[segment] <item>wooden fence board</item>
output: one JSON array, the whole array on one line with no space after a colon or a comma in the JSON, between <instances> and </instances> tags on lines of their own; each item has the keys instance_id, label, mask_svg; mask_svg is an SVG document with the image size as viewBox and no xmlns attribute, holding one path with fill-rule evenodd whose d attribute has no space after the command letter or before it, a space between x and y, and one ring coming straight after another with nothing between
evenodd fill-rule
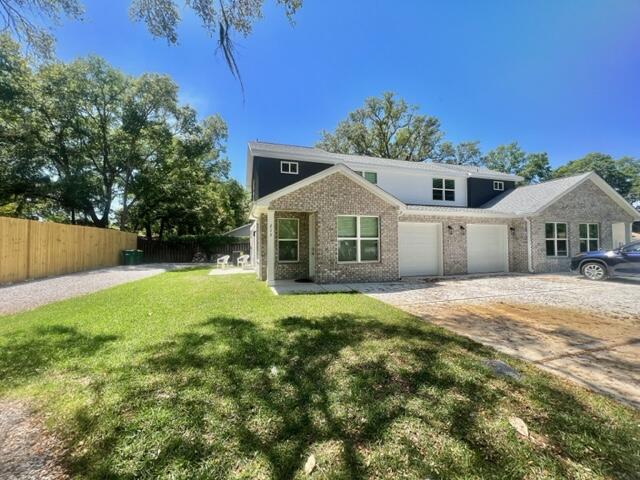
<instances>
[{"instance_id":1,"label":"wooden fence board","mask_svg":"<svg viewBox=\"0 0 640 480\"><path fill-rule=\"evenodd\" d=\"M121 249L136 249L137 234L107 229L42 222L4 217L0 217L0 283L6 283L105 267L119 265Z\"/></svg>"}]
</instances>

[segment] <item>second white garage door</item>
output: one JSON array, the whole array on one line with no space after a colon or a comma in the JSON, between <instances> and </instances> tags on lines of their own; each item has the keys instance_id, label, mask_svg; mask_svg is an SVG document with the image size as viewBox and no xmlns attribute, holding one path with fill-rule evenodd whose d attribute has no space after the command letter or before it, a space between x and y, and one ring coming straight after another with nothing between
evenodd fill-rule
<instances>
[{"instance_id":1,"label":"second white garage door","mask_svg":"<svg viewBox=\"0 0 640 480\"><path fill-rule=\"evenodd\" d=\"M399 226L399 264L400 276L441 275L442 256L441 229L441 224L435 223L424 223L402 222L398 224Z\"/></svg>"},{"instance_id":2,"label":"second white garage door","mask_svg":"<svg viewBox=\"0 0 640 480\"><path fill-rule=\"evenodd\" d=\"M508 230L507 225L496 225L468 224L466 229L467 231L467 257L468 265L467 269L468 273L489 273L508 272Z\"/></svg>"}]
</instances>

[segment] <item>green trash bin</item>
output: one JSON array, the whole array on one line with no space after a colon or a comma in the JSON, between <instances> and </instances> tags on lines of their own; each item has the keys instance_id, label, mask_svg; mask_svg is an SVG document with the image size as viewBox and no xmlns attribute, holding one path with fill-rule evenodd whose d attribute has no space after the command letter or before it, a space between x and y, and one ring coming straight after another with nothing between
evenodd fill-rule
<instances>
[{"instance_id":1,"label":"green trash bin","mask_svg":"<svg viewBox=\"0 0 640 480\"><path fill-rule=\"evenodd\" d=\"M132 265L136 264L136 250L123 250L121 254L122 265Z\"/></svg>"},{"instance_id":2,"label":"green trash bin","mask_svg":"<svg viewBox=\"0 0 640 480\"><path fill-rule=\"evenodd\" d=\"M144 259L144 252L141 250L135 250L136 264L142 264Z\"/></svg>"}]
</instances>

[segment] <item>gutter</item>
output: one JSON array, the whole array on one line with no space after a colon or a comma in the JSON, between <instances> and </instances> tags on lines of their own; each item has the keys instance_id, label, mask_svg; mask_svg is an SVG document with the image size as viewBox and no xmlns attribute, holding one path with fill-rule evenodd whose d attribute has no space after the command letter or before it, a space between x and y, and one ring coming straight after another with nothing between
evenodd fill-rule
<instances>
[{"instance_id":1,"label":"gutter","mask_svg":"<svg viewBox=\"0 0 640 480\"><path fill-rule=\"evenodd\" d=\"M525 220L527 228L527 243L528 265L528 269L529 273L535 273L533 266L532 238L532 233L531 222L530 217L525 217Z\"/></svg>"}]
</instances>

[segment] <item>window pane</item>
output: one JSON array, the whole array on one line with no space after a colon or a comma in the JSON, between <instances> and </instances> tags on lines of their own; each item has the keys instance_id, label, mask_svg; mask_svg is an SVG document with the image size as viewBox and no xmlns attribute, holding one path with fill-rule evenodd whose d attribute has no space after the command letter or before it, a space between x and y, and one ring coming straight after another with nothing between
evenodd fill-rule
<instances>
[{"instance_id":1,"label":"window pane","mask_svg":"<svg viewBox=\"0 0 640 480\"><path fill-rule=\"evenodd\" d=\"M433 199L436 200L443 200L443 191L441 190L433 190Z\"/></svg>"},{"instance_id":2,"label":"window pane","mask_svg":"<svg viewBox=\"0 0 640 480\"><path fill-rule=\"evenodd\" d=\"M545 226L545 238L554 238L555 236L554 224L552 223L546 223Z\"/></svg>"},{"instance_id":3,"label":"window pane","mask_svg":"<svg viewBox=\"0 0 640 480\"><path fill-rule=\"evenodd\" d=\"M546 243L546 252L547 256L555 256L555 242L552 240L547 240Z\"/></svg>"},{"instance_id":4,"label":"window pane","mask_svg":"<svg viewBox=\"0 0 640 480\"><path fill-rule=\"evenodd\" d=\"M338 237L356 237L357 233L356 228L357 217L337 216L338 233Z\"/></svg>"},{"instance_id":5,"label":"window pane","mask_svg":"<svg viewBox=\"0 0 640 480\"><path fill-rule=\"evenodd\" d=\"M557 243L557 255L560 256L566 256L568 252L567 247L567 241L565 240L558 240Z\"/></svg>"},{"instance_id":6,"label":"window pane","mask_svg":"<svg viewBox=\"0 0 640 480\"><path fill-rule=\"evenodd\" d=\"M377 173L375 172L365 172L364 174L364 178L370 182L374 184L377 184Z\"/></svg>"},{"instance_id":7,"label":"window pane","mask_svg":"<svg viewBox=\"0 0 640 480\"><path fill-rule=\"evenodd\" d=\"M298 239L298 221L295 219L278 219L278 239Z\"/></svg>"},{"instance_id":8,"label":"window pane","mask_svg":"<svg viewBox=\"0 0 640 480\"><path fill-rule=\"evenodd\" d=\"M361 240L361 261L378 261L378 240Z\"/></svg>"},{"instance_id":9,"label":"window pane","mask_svg":"<svg viewBox=\"0 0 640 480\"><path fill-rule=\"evenodd\" d=\"M433 180L433 188L443 188L443 179L439 179L435 178Z\"/></svg>"},{"instance_id":10,"label":"window pane","mask_svg":"<svg viewBox=\"0 0 640 480\"><path fill-rule=\"evenodd\" d=\"M360 237L378 237L378 217L360 217Z\"/></svg>"},{"instance_id":11,"label":"window pane","mask_svg":"<svg viewBox=\"0 0 640 480\"><path fill-rule=\"evenodd\" d=\"M597 251L598 249L598 243L597 239L595 240L590 240L589 243L589 250L592 251Z\"/></svg>"},{"instance_id":12,"label":"window pane","mask_svg":"<svg viewBox=\"0 0 640 480\"><path fill-rule=\"evenodd\" d=\"M597 239L599 235L598 234L598 224L589 224L589 235L591 238L595 238Z\"/></svg>"},{"instance_id":13,"label":"window pane","mask_svg":"<svg viewBox=\"0 0 640 480\"><path fill-rule=\"evenodd\" d=\"M557 237L560 238L567 238L567 225L562 223L560 223L556 225L557 233Z\"/></svg>"},{"instance_id":14,"label":"window pane","mask_svg":"<svg viewBox=\"0 0 640 480\"><path fill-rule=\"evenodd\" d=\"M588 231L587 224L580 224L579 227L579 234L580 238L586 238L587 236Z\"/></svg>"},{"instance_id":15,"label":"window pane","mask_svg":"<svg viewBox=\"0 0 640 480\"><path fill-rule=\"evenodd\" d=\"M455 182L456 181L447 179L446 181L445 179L445 188L448 189L454 189L455 187Z\"/></svg>"},{"instance_id":16,"label":"window pane","mask_svg":"<svg viewBox=\"0 0 640 480\"><path fill-rule=\"evenodd\" d=\"M588 251L588 244L587 240L580 240L580 252L584 252Z\"/></svg>"},{"instance_id":17,"label":"window pane","mask_svg":"<svg viewBox=\"0 0 640 480\"><path fill-rule=\"evenodd\" d=\"M454 201L455 199L455 192L450 190L446 190L445 193L445 200L450 201Z\"/></svg>"},{"instance_id":18,"label":"window pane","mask_svg":"<svg viewBox=\"0 0 640 480\"><path fill-rule=\"evenodd\" d=\"M356 240L340 240L338 244L338 261L357 261L357 253Z\"/></svg>"},{"instance_id":19,"label":"window pane","mask_svg":"<svg viewBox=\"0 0 640 480\"><path fill-rule=\"evenodd\" d=\"M298 241L278 241L278 257L279 261L297 261Z\"/></svg>"}]
</instances>

